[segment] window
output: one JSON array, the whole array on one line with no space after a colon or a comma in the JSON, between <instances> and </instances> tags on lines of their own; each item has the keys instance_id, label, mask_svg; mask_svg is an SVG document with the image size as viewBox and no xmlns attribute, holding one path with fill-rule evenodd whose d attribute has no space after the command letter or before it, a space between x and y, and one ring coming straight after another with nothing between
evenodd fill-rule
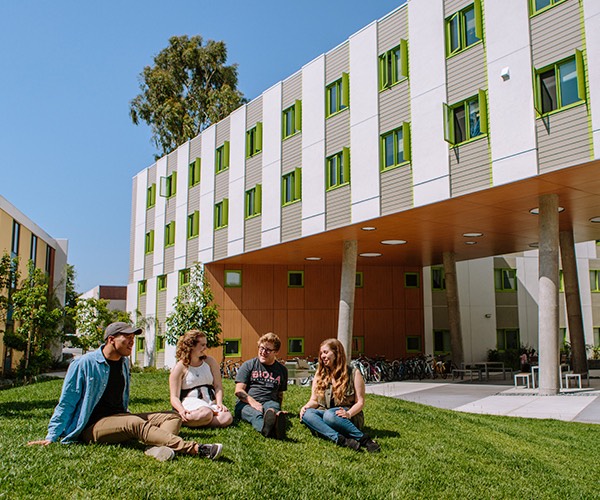
<instances>
[{"instance_id":1,"label":"window","mask_svg":"<svg viewBox=\"0 0 600 500\"><path fill-rule=\"evenodd\" d=\"M326 188L329 189L335 188L349 183L350 179L350 155L349 148L344 147L342 151L326 159Z\"/></svg>"},{"instance_id":2,"label":"window","mask_svg":"<svg viewBox=\"0 0 600 500\"><path fill-rule=\"evenodd\" d=\"M407 336L406 339L406 351L409 352L420 352L422 351L421 344L421 337L419 336Z\"/></svg>"},{"instance_id":3,"label":"window","mask_svg":"<svg viewBox=\"0 0 600 500\"><path fill-rule=\"evenodd\" d=\"M229 167L229 163L230 149L229 141L225 141L223 145L216 149L215 160L215 172L217 173L221 172L225 170Z\"/></svg>"},{"instance_id":4,"label":"window","mask_svg":"<svg viewBox=\"0 0 600 500\"><path fill-rule=\"evenodd\" d=\"M330 84L326 88L326 116L328 117L345 109L349 106L349 77L348 73L343 73L340 79Z\"/></svg>"},{"instance_id":5,"label":"window","mask_svg":"<svg viewBox=\"0 0 600 500\"><path fill-rule=\"evenodd\" d=\"M295 134L301 130L302 122L302 109L300 100L296 100L294 105L285 109L283 112L283 117L282 124L283 128L282 133L282 138L285 139Z\"/></svg>"},{"instance_id":6,"label":"window","mask_svg":"<svg viewBox=\"0 0 600 500\"><path fill-rule=\"evenodd\" d=\"M176 193L177 176L177 172L173 172L172 174L166 177L160 177L161 182L160 189L160 196L164 197L169 198L175 195Z\"/></svg>"},{"instance_id":7,"label":"window","mask_svg":"<svg viewBox=\"0 0 600 500\"><path fill-rule=\"evenodd\" d=\"M228 199L226 198L220 202L215 205L214 220L214 228L218 229L228 226Z\"/></svg>"},{"instance_id":8,"label":"window","mask_svg":"<svg viewBox=\"0 0 600 500\"><path fill-rule=\"evenodd\" d=\"M450 345L450 334L449 330L434 330L434 354L438 355L441 354L447 354L451 352Z\"/></svg>"},{"instance_id":9,"label":"window","mask_svg":"<svg viewBox=\"0 0 600 500\"><path fill-rule=\"evenodd\" d=\"M352 339L352 345L351 349L352 353L352 356L359 356L363 354L364 354L364 336L353 336Z\"/></svg>"},{"instance_id":10,"label":"window","mask_svg":"<svg viewBox=\"0 0 600 500\"><path fill-rule=\"evenodd\" d=\"M224 339L224 353L225 357L237 357L241 356L241 339L237 338L238 339Z\"/></svg>"},{"instance_id":11,"label":"window","mask_svg":"<svg viewBox=\"0 0 600 500\"><path fill-rule=\"evenodd\" d=\"M444 139L453 146L473 139L488 133L487 118L487 103L485 90L479 90L478 95L457 104L450 106L443 104L444 108Z\"/></svg>"},{"instance_id":12,"label":"window","mask_svg":"<svg viewBox=\"0 0 600 500\"><path fill-rule=\"evenodd\" d=\"M399 45L379 56L379 72L380 90L384 90L394 85L403 79L408 78L408 58L407 41L402 39Z\"/></svg>"},{"instance_id":13,"label":"window","mask_svg":"<svg viewBox=\"0 0 600 500\"><path fill-rule=\"evenodd\" d=\"M447 56L453 55L473 45L481 40L483 36L482 19L482 13L480 0L476 0L473 4L458 12L446 19L446 38Z\"/></svg>"},{"instance_id":14,"label":"window","mask_svg":"<svg viewBox=\"0 0 600 500\"><path fill-rule=\"evenodd\" d=\"M288 355L304 355L304 337L297 337L295 338L288 338Z\"/></svg>"},{"instance_id":15,"label":"window","mask_svg":"<svg viewBox=\"0 0 600 500\"><path fill-rule=\"evenodd\" d=\"M143 280L138 282L138 294L141 296L146 294L147 288L147 281L145 280Z\"/></svg>"},{"instance_id":16,"label":"window","mask_svg":"<svg viewBox=\"0 0 600 500\"><path fill-rule=\"evenodd\" d=\"M363 272L356 272L355 281L355 287L358 288L363 288L364 284L364 277Z\"/></svg>"},{"instance_id":17,"label":"window","mask_svg":"<svg viewBox=\"0 0 600 500\"><path fill-rule=\"evenodd\" d=\"M304 271L288 271L288 288L304 288Z\"/></svg>"},{"instance_id":18,"label":"window","mask_svg":"<svg viewBox=\"0 0 600 500\"><path fill-rule=\"evenodd\" d=\"M411 160L410 137L410 125L405 122L402 127L382 135L381 138L381 169L383 170L395 167Z\"/></svg>"},{"instance_id":19,"label":"window","mask_svg":"<svg viewBox=\"0 0 600 500\"><path fill-rule=\"evenodd\" d=\"M161 291L165 291L167 288L167 276L165 275L159 275L157 278L157 288L159 292Z\"/></svg>"},{"instance_id":20,"label":"window","mask_svg":"<svg viewBox=\"0 0 600 500\"><path fill-rule=\"evenodd\" d=\"M494 269L495 281L495 290L501 292L513 292L517 290L516 269Z\"/></svg>"},{"instance_id":21,"label":"window","mask_svg":"<svg viewBox=\"0 0 600 500\"><path fill-rule=\"evenodd\" d=\"M432 287L432 291L441 291L446 289L445 280L445 273L443 267L431 267Z\"/></svg>"},{"instance_id":22,"label":"window","mask_svg":"<svg viewBox=\"0 0 600 500\"><path fill-rule=\"evenodd\" d=\"M419 288L420 281L418 273L408 272L404 274L405 282L405 288Z\"/></svg>"},{"instance_id":23,"label":"window","mask_svg":"<svg viewBox=\"0 0 600 500\"><path fill-rule=\"evenodd\" d=\"M164 238L165 242L164 243L165 247L168 247L174 245L175 241L175 221L170 221L165 227L165 234Z\"/></svg>"},{"instance_id":24,"label":"window","mask_svg":"<svg viewBox=\"0 0 600 500\"><path fill-rule=\"evenodd\" d=\"M595 327L593 328L594 346L600 346L600 329L599 327Z\"/></svg>"},{"instance_id":25,"label":"window","mask_svg":"<svg viewBox=\"0 0 600 500\"><path fill-rule=\"evenodd\" d=\"M36 265L37 255L38 238L37 236L32 234L31 239L30 250L30 254L29 258L33 263L34 267Z\"/></svg>"},{"instance_id":26,"label":"window","mask_svg":"<svg viewBox=\"0 0 600 500\"><path fill-rule=\"evenodd\" d=\"M154 183L149 187L147 189L147 201L146 205L148 209L154 206L156 202L156 184Z\"/></svg>"},{"instance_id":27,"label":"window","mask_svg":"<svg viewBox=\"0 0 600 500\"><path fill-rule=\"evenodd\" d=\"M262 149L262 122L258 122L255 126L246 132L246 157L251 157L259 153Z\"/></svg>"},{"instance_id":28,"label":"window","mask_svg":"<svg viewBox=\"0 0 600 500\"><path fill-rule=\"evenodd\" d=\"M224 270L224 287L242 287L242 270Z\"/></svg>"},{"instance_id":29,"label":"window","mask_svg":"<svg viewBox=\"0 0 600 500\"><path fill-rule=\"evenodd\" d=\"M260 214L262 206L262 188L261 184L257 184L255 187L250 189L246 191L245 202L245 217L250 218Z\"/></svg>"},{"instance_id":30,"label":"window","mask_svg":"<svg viewBox=\"0 0 600 500\"><path fill-rule=\"evenodd\" d=\"M145 234L145 252L146 254L151 253L154 251L154 230L150 230L149 232Z\"/></svg>"},{"instance_id":31,"label":"window","mask_svg":"<svg viewBox=\"0 0 600 500\"><path fill-rule=\"evenodd\" d=\"M565 0L530 0L530 4L531 14L533 15L539 12L558 4L563 2Z\"/></svg>"},{"instance_id":32,"label":"window","mask_svg":"<svg viewBox=\"0 0 600 500\"><path fill-rule=\"evenodd\" d=\"M569 58L540 70L536 70L535 77L536 92L535 101L536 110L539 115L543 115L569 106L576 103L583 102L586 98L586 90L585 85L583 55L581 51L577 50L575 56Z\"/></svg>"},{"instance_id":33,"label":"window","mask_svg":"<svg viewBox=\"0 0 600 500\"><path fill-rule=\"evenodd\" d=\"M187 238L189 239L197 237L199 233L199 211L196 211L189 215L188 214L187 223Z\"/></svg>"},{"instance_id":34,"label":"window","mask_svg":"<svg viewBox=\"0 0 600 500\"><path fill-rule=\"evenodd\" d=\"M11 257L17 257L19 252L20 232L20 224L13 220L12 240L11 245Z\"/></svg>"},{"instance_id":35,"label":"window","mask_svg":"<svg viewBox=\"0 0 600 500\"><path fill-rule=\"evenodd\" d=\"M188 269L184 269L179 271L179 287L183 287L189 284L190 280L190 270Z\"/></svg>"},{"instance_id":36,"label":"window","mask_svg":"<svg viewBox=\"0 0 600 500\"><path fill-rule=\"evenodd\" d=\"M142 336L138 336L140 335L136 336L136 351L141 353L145 351L145 338Z\"/></svg>"},{"instance_id":37,"label":"window","mask_svg":"<svg viewBox=\"0 0 600 500\"><path fill-rule=\"evenodd\" d=\"M45 271L48 276L51 273L53 265L54 257L54 250L52 247L48 246L46 248L45 270Z\"/></svg>"},{"instance_id":38,"label":"window","mask_svg":"<svg viewBox=\"0 0 600 500\"><path fill-rule=\"evenodd\" d=\"M289 173L282 176L282 205L290 204L301 199L301 168L296 168L295 170Z\"/></svg>"},{"instance_id":39,"label":"window","mask_svg":"<svg viewBox=\"0 0 600 500\"><path fill-rule=\"evenodd\" d=\"M591 270L589 271L590 279L590 283L591 291L594 292L600 292L600 270Z\"/></svg>"},{"instance_id":40,"label":"window","mask_svg":"<svg viewBox=\"0 0 600 500\"><path fill-rule=\"evenodd\" d=\"M564 292L564 273L562 269L560 269L559 272L559 292Z\"/></svg>"},{"instance_id":41,"label":"window","mask_svg":"<svg viewBox=\"0 0 600 500\"><path fill-rule=\"evenodd\" d=\"M519 329L501 329L497 331L497 351L505 351L509 349L516 350L520 349Z\"/></svg>"},{"instance_id":42,"label":"window","mask_svg":"<svg viewBox=\"0 0 600 500\"><path fill-rule=\"evenodd\" d=\"M201 158L196 158L195 161L189 164L189 174L188 179L189 187L192 187L198 185L200 181Z\"/></svg>"}]
</instances>

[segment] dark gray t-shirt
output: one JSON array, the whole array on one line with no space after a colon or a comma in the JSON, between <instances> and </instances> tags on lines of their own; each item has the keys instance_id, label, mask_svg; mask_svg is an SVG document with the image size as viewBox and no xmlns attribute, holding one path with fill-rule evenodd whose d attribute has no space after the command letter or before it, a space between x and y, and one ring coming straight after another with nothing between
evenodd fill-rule
<instances>
[{"instance_id":1,"label":"dark gray t-shirt","mask_svg":"<svg viewBox=\"0 0 600 500\"><path fill-rule=\"evenodd\" d=\"M238 372L236 378L236 383L244 383L246 386L246 392L253 398L261 404L267 401L278 401L278 393L287 390L287 383L288 377L287 368L277 361L270 365L263 365L257 357L243 363Z\"/></svg>"}]
</instances>

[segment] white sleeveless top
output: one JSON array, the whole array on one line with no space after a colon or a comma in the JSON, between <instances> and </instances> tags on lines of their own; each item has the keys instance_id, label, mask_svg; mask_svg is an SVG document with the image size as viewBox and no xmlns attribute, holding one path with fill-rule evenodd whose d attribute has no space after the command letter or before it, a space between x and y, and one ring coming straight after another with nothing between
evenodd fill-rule
<instances>
[{"instance_id":1,"label":"white sleeveless top","mask_svg":"<svg viewBox=\"0 0 600 500\"><path fill-rule=\"evenodd\" d=\"M187 371L182 381L182 390L197 388L190 391L182 400L182 404L187 411L192 411L203 406L213 406L214 401L211 399L208 387L197 387L199 386L212 385L214 380L209 364L203 361L202 365L196 367L192 366L187 366Z\"/></svg>"}]
</instances>

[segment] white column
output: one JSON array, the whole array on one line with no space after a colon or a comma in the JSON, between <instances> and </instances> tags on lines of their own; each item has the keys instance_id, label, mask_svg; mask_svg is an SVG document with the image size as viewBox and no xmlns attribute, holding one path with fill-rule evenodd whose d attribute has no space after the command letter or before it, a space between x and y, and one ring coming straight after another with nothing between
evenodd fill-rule
<instances>
[{"instance_id":1,"label":"white column","mask_svg":"<svg viewBox=\"0 0 600 500\"><path fill-rule=\"evenodd\" d=\"M351 352L353 325L354 304L357 254L357 240L344 241L340 293L338 328L338 339L345 348L348 363L351 358Z\"/></svg>"}]
</instances>

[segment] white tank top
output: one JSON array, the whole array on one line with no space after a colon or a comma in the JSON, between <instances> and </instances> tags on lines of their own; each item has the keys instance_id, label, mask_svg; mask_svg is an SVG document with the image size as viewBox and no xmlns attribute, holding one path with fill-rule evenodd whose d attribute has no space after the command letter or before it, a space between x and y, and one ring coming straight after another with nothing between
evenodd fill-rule
<instances>
[{"instance_id":1,"label":"white tank top","mask_svg":"<svg viewBox=\"0 0 600 500\"><path fill-rule=\"evenodd\" d=\"M190 389L195 387L213 384L213 377L209 364L203 361L203 364L197 367L191 366L187 366L187 371L182 381L182 390ZM186 396L186 398L196 398L204 400L208 403L212 403L207 386L196 389L189 392Z\"/></svg>"}]
</instances>

